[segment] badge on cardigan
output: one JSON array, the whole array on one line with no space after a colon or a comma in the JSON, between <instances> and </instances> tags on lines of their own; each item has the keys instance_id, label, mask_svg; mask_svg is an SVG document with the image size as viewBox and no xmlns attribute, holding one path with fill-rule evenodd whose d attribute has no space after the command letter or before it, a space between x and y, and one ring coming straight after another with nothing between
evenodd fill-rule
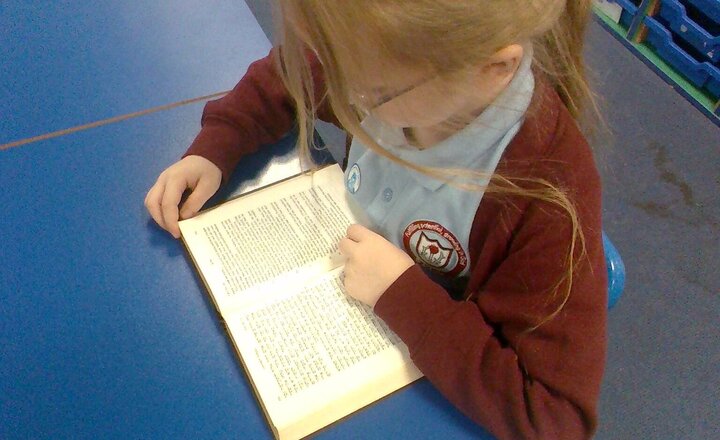
<instances>
[{"instance_id":1,"label":"badge on cardigan","mask_svg":"<svg viewBox=\"0 0 720 440\"><path fill-rule=\"evenodd\" d=\"M359 190L361 182L361 175L359 166L356 162L351 168L348 173L346 181L346 185L347 189L351 194L355 194Z\"/></svg>"},{"instance_id":2,"label":"badge on cardigan","mask_svg":"<svg viewBox=\"0 0 720 440\"><path fill-rule=\"evenodd\" d=\"M417 220L407 226L403 234L403 244L406 252L418 263L432 270L451 278L462 274L468 263L468 259L462 246L453 233L438 223L430 220Z\"/></svg>"}]
</instances>

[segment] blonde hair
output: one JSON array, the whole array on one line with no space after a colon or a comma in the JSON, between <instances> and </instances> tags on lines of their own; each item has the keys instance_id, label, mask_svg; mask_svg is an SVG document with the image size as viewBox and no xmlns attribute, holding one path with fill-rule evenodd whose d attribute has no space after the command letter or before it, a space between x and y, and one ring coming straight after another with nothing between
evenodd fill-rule
<instances>
[{"instance_id":1,"label":"blonde hair","mask_svg":"<svg viewBox=\"0 0 720 440\"><path fill-rule=\"evenodd\" d=\"M362 129L358 113L349 101L354 88L380 59L391 66L409 66L449 79L466 68L480 65L499 49L518 42L532 42L534 66L542 72L575 119L579 120L587 104L595 104L585 77L582 56L583 38L591 7L591 0L361 0L278 0L276 16L280 37L277 63L286 87L297 105L298 145L301 155L308 158L317 107L307 52L310 47L322 63L327 89L326 96L337 118L346 130L379 155L408 168L468 190L483 190L487 193L526 197L550 203L564 212L572 223L572 234L566 261L567 271L552 289L550 300L558 304L555 310L527 330L533 331L556 316L568 301L576 267L585 254L585 241L574 205L564 190L542 179L504 177L496 174L488 176L472 170L431 168L417 165L392 155ZM472 183L478 179L487 180L488 184Z\"/></svg>"}]
</instances>

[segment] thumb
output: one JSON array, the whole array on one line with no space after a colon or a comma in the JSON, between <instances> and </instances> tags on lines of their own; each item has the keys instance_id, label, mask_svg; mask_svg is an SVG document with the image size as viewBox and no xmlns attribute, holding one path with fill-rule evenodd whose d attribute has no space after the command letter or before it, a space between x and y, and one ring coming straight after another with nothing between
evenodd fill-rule
<instances>
[{"instance_id":1,"label":"thumb","mask_svg":"<svg viewBox=\"0 0 720 440\"><path fill-rule=\"evenodd\" d=\"M206 179L200 179L198 183L184 203L180 212L180 215L183 219L192 217L196 214L215 192L217 189L217 185L210 179L204 178Z\"/></svg>"}]
</instances>

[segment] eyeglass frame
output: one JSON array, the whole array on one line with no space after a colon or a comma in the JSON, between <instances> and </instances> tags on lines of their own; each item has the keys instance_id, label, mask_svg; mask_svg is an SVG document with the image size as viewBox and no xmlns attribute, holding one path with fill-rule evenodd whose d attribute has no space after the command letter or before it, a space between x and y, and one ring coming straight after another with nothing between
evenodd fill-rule
<instances>
[{"instance_id":1,"label":"eyeglass frame","mask_svg":"<svg viewBox=\"0 0 720 440\"><path fill-rule=\"evenodd\" d=\"M365 104L371 99L366 94L358 93L356 95L359 99L363 107L359 109L369 113L386 104L409 93L414 90L426 84L435 78L435 76L425 78L416 84L407 86L391 95L386 95L372 105L368 106Z\"/></svg>"}]
</instances>

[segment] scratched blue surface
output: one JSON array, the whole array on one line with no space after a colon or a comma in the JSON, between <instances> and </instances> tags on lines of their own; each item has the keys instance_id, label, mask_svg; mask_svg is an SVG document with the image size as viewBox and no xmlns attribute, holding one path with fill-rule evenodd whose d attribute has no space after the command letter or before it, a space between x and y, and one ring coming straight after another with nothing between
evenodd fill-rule
<instances>
[{"instance_id":1,"label":"scratched blue surface","mask_svg":"<svg viewBox=\"0 0 720 440\"><path fill-rule=\"evenodd\" d=\"M51 2L4 0L0 2L0 144L151 107L231 89L246 70L250 62L267 54L270 44L244 2L228 0L168 0L141 2L131 0L111 1L55 1Z\"/></svg>"}]
</instances>

